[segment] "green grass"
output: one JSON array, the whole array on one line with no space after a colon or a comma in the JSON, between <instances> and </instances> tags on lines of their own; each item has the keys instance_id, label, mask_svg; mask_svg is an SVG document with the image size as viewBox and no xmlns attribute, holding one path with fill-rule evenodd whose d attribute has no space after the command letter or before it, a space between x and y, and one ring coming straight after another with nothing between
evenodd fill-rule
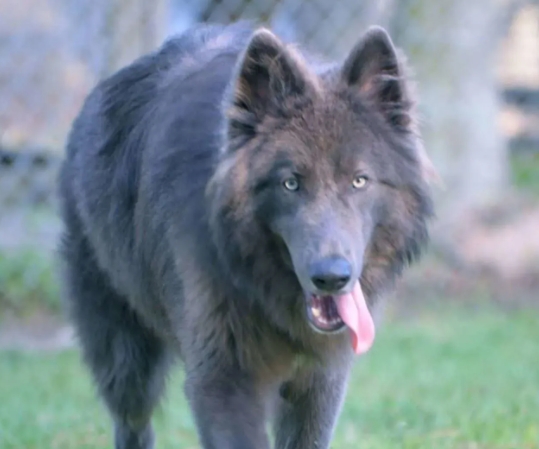
<instances>
[{"instance_id":1,"label":"green grass","mask_svg":"<svg viewBox=\"0 0 539 449\"><path fill-rule=\"evenodd\" d=\"M17 207L11 207L3 205L0 209L0 319L5 312L22 317L41 312L58 312L61 306L58 279L58 260L56 252L58 245L58 235L61 226L57 212L51 206Z\"/></svg>"},{"instance_id":2,"label":"green grass","mask_svg":"<svg viewBox=\"0 0 539 449\"><path fill-rule=\"evenodd\" d=\"M350 385L350 390L332 445L334 449L444 448L469 449L523 449L539 447L539 319L537 311L505 313L487 308L474 310L438 308L417 318L385 323L371 352L357 364ZM112 448L108 416L93 395L93 389L75 351L56 354L0 353L0 448L5 449L29 449ZM185 449L198 447L194 426L182 394L181 374L176 373L171 380L166 401L155 417L159 449Z\"/></svg>"},{"instance_id":3,"label":"green grass","mask_svg":"<svg viewBox=\"0 0 539 449\"><path fill-rule=\"evenodd\" d=\"M7 310L21 316L33 313L38 310L58 312L60 308L60 297L54 263L53 254L44 251L40 252L32 249L14 251L0 250L0 312Z\"/></svg>"},{"instance_id":4,"label":"green grass","mask_svg":"<svg viewBox=\"0 0 539 449\"><path fill-rule=\"evenodd\" d=\"M539 196L539 155L536 151L532 153L521 155L515 155L510 158L512 180L515 186L522 192L528 192L535 196Z\"/></svg>"}]
</instances>

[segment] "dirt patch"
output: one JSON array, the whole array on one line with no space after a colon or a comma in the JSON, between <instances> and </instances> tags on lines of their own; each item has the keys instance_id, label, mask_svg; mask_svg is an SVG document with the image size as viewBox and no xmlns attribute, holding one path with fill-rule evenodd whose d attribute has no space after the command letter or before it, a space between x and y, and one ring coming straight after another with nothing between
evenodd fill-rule
<instances>
[{"instance_id":1,"label":"dirt patch","mask_svg":"<svg viewBox=\"0 0 539 449\"><path fill-rule=\"evenodd\" d=\"M75 345L75 341L73 329L58 317L37 313L31 317L23 319L13 316L4 316L0 324L0 350L48 351L68 349Z\"/></svg>"},{"instance_id":2,"label":"dirt patch","mask_svg":"<svg viewBox=\"0 0 539 449\"><path fill-rule=\"evenodd\" d=\"M526 273L535 271L539 272L539 207L524 210L503 220L503 211L498 212L502 218L501 223L490 224L488 217L469 224L468 228L460 233L459 239L461 246L461 253L467 263L481 270L490 272L509 282L515 282ZM491 216L497 215L497 211L489 211Z\"/></svg>"}]
</instances>

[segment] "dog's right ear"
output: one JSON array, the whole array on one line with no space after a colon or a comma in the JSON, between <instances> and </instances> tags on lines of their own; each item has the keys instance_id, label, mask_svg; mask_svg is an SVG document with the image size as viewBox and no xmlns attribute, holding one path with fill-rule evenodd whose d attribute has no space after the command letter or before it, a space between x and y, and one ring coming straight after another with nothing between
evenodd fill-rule
<instances>
[{"instance_id":1,"label":"dog's right ear","mask_svg":"<svg viewBox=\"0 0 539 449\"><path fill-rule=\"evenodd\" d=\"M296 54L283 43L269 30L262 28L254 33L236 68L236 73L230 86L225 105L226 113L228 120L228 136L230 140L240 137L252 137L256 131L256 125L260 123L266 115L276 112L282 109L286 100L291 97L304 95L308 86L307 76L302 62Z\"/></svg>"}]
</instances>

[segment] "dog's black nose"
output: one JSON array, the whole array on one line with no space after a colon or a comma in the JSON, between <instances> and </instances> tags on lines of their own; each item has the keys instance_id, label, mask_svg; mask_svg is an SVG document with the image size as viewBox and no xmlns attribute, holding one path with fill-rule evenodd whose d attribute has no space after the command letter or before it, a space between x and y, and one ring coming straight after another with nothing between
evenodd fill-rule
<instances>
[{"instance_id":1,"label":"dog's black nose","mask_svg":"<svg viewBox=\"0 0 539 449\"><path fill-rule=\"evenodd\" d=\"M318 289L328 293L340 291L349 281L351 277L351 265L347 260L341 257L332 257L322 259L310 265L310 276L313 283Z\"/></svg>"}]
</instances>

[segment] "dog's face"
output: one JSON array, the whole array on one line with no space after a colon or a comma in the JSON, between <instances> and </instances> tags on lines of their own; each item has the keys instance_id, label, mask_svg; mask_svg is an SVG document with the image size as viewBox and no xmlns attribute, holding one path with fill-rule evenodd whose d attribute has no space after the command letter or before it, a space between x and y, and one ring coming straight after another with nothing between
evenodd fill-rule
<instances>
[{"instance_id":1,"label":"dog's face","mask_svg":"<svg viewBox=\"0 0 539 449\"><path fill-rule=\"evenodd\" d=\"M256 264L256 257L250 251L263 250L273 255L273 263L294 272L302 288L307 318L316 331L329 333L338 331L348 325L355 336L355 348L358 353L370 346L372 321L362 291L370 296L409 259L415 254L426 238L426 220L430 213L430 200L426 187L425 170L428 166L414 131L407 89L393 45L383 30L376 28L369 31L351 52L343 65L318 74L312 71L297 53L284 45L269 31L261 30L254 35L239 65L237 76L232 84L227 113L228 117L227 140L223 160L215 179L227 180L224 197L228 217L235 217L237 226L263 248L244 247L244 256ZM239 224L249 223L250 229Z\"/></svg>"}]
</instances>

